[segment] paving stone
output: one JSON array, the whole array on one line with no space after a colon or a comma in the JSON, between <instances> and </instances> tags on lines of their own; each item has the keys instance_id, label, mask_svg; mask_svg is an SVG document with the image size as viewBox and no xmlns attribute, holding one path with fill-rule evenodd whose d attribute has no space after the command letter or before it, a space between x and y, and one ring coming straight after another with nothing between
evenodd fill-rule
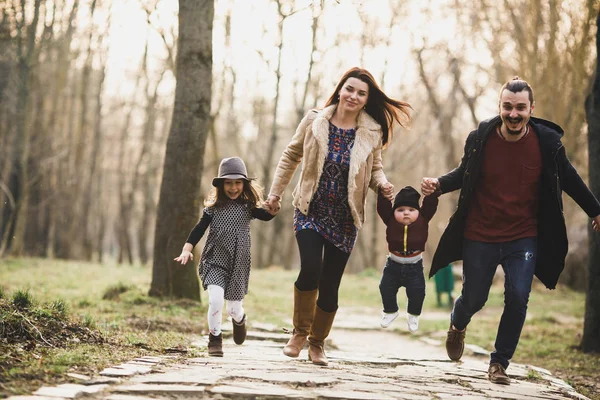
<instances>
[{"instance_id":1,"label":"paving stone","mask_svg":"<svg viewBox=\"0 0 600 400\"><path fill-rule=\"evenodd\" d=\"M155 400L161 397L150 397L137 395L117 394L112 394L107 397L106 396L106 400Z\"/></svg>"},{"instance_id":2,"label":"paving stone","mask_svg":"<svg viewBox=\"0 0 600 400\"><path fill-rule=\"evenodd\" d=\"M247 339L256 340L268 340L280 343L287 343L291 337L291 334L281 333L266 332L256 331L247 331Z\"/></svg>"},{"instance_id":3,"label":"paving stone","mask_svg":"<svg viewBox=\"0 0 600 400\"><path fill-rule=\"evenodd\" d=\"M219 380L227 375L223 369L219 370L204 368L187 368L185 369L178 369L162 373L146 375L140 375L132 378L130 381L135 383L158 384L186 384L209 385L215 385Z\"/></svg>"},{"instance_id":4,"label":"paving stone","mask_svg":"<svg viewBox=\"0 0 600 400\"><path fill-rule=\"evenodd\" d=\"M101 370L100 375L104 376L119 377L127 377L135 375L137 373L133 370L126 370L121 368L115 367L111 367L109 368L105 368L102 372Z\"/></svg>"},{"instance_id":5,"label":"paving stone","mask_svg":"<svg viewBox=\"0 0 600 400\"><path fill-rule=\"evenodd\" d=\"M316 386L333 384L337 382L337 379L328 375L318 375L313 372L311 373L288 372L280 373L270 373L266 374L263 370L238 370L229 374L230 377L240 377L248 379L252 379L261 380L266 382L277 383L305 384L308 382L312 385Z\"/></svg>"},{"instance_id":6,"label":"paving stone","mask_svg":"<svg viewBox=\"0 0 600 400\"><path fill-rule=\"evenodd\" d=\"M163 361L163 359L167 358L171 358L170 357L166 357L150 356L143 356L141 357L133 359L136 361L142 361L152 363L159 363Z\"/></svg>"},{"instance_id":7,"label":"paving stone","mask_svg":"<svg viewBox=\"0 0 600 400\"><path fill-rule=\"evenodd\" d=\"M178 384L135 384L133 385L121 385L111 389L112 392L124 394L133 394L137 396L140 394L159 395L165 393L172 395L191 395L195 396L205 392L205 386L198 386Z\"/></svg>"},{"instance_id":8,"label":"paving stone","mask_svg":"<svg viewBox=\"0 0 600 400\"><path fill-rule=\"evenodd\" d=\"M336 389L327 390L321 389L323 390L314 390L315 394L319 396L319 399L344 399L359 400L366 399L381 400L396 399L396 397L392 397L384 393L376 393L349 391L338 390ZM429 397L412 397L412 398L420 400L429 400ZM410 397L405 397L409 399Z\"/></svg>"},{"instance_id":9,"label":"paving stone","mask_svg":"<svg viewBox=\"0 0 600 400\"><path fill-rule=\"evenodd\" d=\"M105 376L123 377L132 376L138 374L145 374L153 371L151 366L129 363L125 363L111 368L106 368L99 374Z\"/></svg>"},{"instance_id":10,"label":"paving stone","mask_svg":"<svg viewBox=\"0 0 600 400\"><path fill-rule=\"evenodd\" d=\"M513 380L510 385L502 385L494 384L486 380L482 380L478 382L470 382L473 388L489 395L493 395L503 399L515 399L519 400L536 399L562 399L566 398L562 393L555 391L548 387L541 386L530 382L517 381Z\"/></svg>"},{"instance_id":11,"label":"paving stone","mask_svg":"<svg viewBox=\"0 0 600 400\"><path fill-rule=\"evenodd\" d=\"M139 360L133 359L135 360L128 361L126 364L130 365L143 366L150 368L153 366L157 365L157 363L150 362L146 361Z\"/></svg>"},{"instance_id":12,"label":"paving stone","mask_svg":"<svg viewBox=\"0 0 600 400\"><path fill-rule=\"evenodd\" d=\"M207 389L207 392L217 395L217 394L235 396L235 398L240 398L247 397L253 399L259 396L259 398L278 397L302 399L315 399L314 391L305 391L290 389L286 387L255 383L251 384L235 383L237 384L226 385L222 385Z\"/></svg>"},{"instance_id":13,"label":"paving stone","mask_svg":"<svg viewBox=\"0 0 600 400\"><path fill-rule=\"evenodd\" d=\"M62 398L73 399L78 397L86 393L97 393L103 390L109 386L107 385L99 385L89 386L77 384L64 384L53 387L43 387L32 393L37 396L42 396L56 398Z\"/></svg>"},{"instance_id":14,"label":"paving stone","mask_svg":"<svg viewBox=\"0 0 600 400\"><path fill-rule=\"evenodd\" d=\"M490 352L490 351L483 348L479 346L472 344L465 343L465 349L469 351L472 355L481 356L489 356Z\"/></svg>"},{"instance_id":15,"label":"paving stone","mask_svg":"<svg viewBox=\"0 0 600 400\"><path fill-rule=\"evenodd\" d=\"M67 373L66 376L76 379L80 381L87 381L91 379L89 376L75 373Z\"/></svg>"},{"instance_id":16,"label":"paving stone","mask_svg":"<svg viewBox=\"0 0 600 400\"><path fill-rule=\"evenodd\" d=\"M146 364L134 363L126 363L119 365L120 368L132 370L139 374L144 374L148 373L152 371L152 366L144 365Z\"/></svg>"},{"instance_id":17,"label":"paving stone","mask_svg":"<svg viewBox=\"0 0 600 400\"><path fill-rule=\"evenodd\" d=\"M260 331L276 333L281 333L283 332L282 328L274 324L266 323L255 322L251 322L249 325L251 326L252 330L256 330Z\"/></svg>"}]
</instances>

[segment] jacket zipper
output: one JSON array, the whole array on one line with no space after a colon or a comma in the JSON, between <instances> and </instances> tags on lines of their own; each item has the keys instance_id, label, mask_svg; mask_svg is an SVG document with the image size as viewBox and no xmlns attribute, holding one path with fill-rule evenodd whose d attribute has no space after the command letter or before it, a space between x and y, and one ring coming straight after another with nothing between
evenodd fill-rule
<instances>
[{"instance_id":1,"label":"jacket zipper","mask_svg":"<svg viewBox=\"0 0 600 400\"><path fill-rule=\"evenodd\" d=\"M557 204L561 213L561 215L564 221L564 212L562 207L561 206L561 200L559 190L558 191L560 182L558 172L557 157L559 152L563 146L561 142L559 142L559 147L557 148L553 158L555 168L555 172L556 186L555 185L556 192L556 196Z\"/></svg>"}]
</instances>

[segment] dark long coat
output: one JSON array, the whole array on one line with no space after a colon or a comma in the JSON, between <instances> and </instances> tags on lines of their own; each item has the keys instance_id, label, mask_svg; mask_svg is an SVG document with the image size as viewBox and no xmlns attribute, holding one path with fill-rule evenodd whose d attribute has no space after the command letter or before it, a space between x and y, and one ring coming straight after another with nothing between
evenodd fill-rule
<instances>
[{"instance_id":1,"label":"dark long coat","mask_svg":"<svg viewBox=\"0 0 600 400\"><path fill-rule=\"evenodd\" d=\"M562 194L563 190L592 218L600 214L600 204L569 161L561 141L564 132L561 127L549 121L532 117L530 123L539 139L542 156L542 169L538 213L538 250L535 274L547 288L554 289L563 270L568 247L567 235L563 211ZM465 223L471 201L481 173L483 150L487 139L501 123L500 115L480 123L477 129L470 133L465 144L463 157L459 166L439 179L441 193L445 193L461 189L458 205L443 234L434 255L430 272L430 278L440 269L452 262L462 259Z\"/></svg>"}]
</instances>

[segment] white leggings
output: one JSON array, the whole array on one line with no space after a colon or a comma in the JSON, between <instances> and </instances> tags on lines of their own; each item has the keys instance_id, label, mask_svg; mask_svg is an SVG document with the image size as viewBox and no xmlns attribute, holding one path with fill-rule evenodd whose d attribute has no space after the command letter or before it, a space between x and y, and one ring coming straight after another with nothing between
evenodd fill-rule
<instances>
[{"instance_id":1,"label":"white leggings","mask_svg":"<svg viewBox=\"0 0 600 400\"><path fill-rule=\"evenodd\" d=\"M222 319L222 312L225 300L224 299L224 290L222 287L215 285L208 285L207 290L209 297L208 317L207 315L209 330L213 336L217 336L221 333ZM235 301L227 300L227 312L230 317L237 322L240 322L244 316L244 311L242 301Z\"/></svg>"}]
</instances>

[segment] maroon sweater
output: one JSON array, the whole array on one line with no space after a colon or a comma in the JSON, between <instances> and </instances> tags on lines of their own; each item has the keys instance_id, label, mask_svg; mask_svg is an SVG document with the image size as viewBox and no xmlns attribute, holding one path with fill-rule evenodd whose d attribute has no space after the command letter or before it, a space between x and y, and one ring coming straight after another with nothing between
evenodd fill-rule
<instances>
[{"instance_id":1,"label":"maroon sweater","mask_svg":"<svg viewBox=\"0 0 600 400\"><path fill-rule=\"evenodd\" d=\"M434 195L424 197L418 217L411 225L404 225L398 222L394 217L394 212L392 202L379 193L377 203L377 211L382 220L386 225L386 238L389 250L401 253L406 252L423 251L428 237L428 223L434 215L437 209L438 203L438 197Z\"/></svg>"},{"instance_id":2,"label":"maroon sweater","mask_svg":"<svg viewBox=\"0 0 600 400\"><path fill-rule=\"evenodd\" d=\"M465 239L487 242L506 242L522 238L537 236L537 217L539 198L539 184L542 168L542 157L537 136L530 125L530 131L526 136L515 142L506 141L495 132L490 135L483 150L482 173L473 194L473 201L466 219Z\"/></svg>"}]
</instances>

